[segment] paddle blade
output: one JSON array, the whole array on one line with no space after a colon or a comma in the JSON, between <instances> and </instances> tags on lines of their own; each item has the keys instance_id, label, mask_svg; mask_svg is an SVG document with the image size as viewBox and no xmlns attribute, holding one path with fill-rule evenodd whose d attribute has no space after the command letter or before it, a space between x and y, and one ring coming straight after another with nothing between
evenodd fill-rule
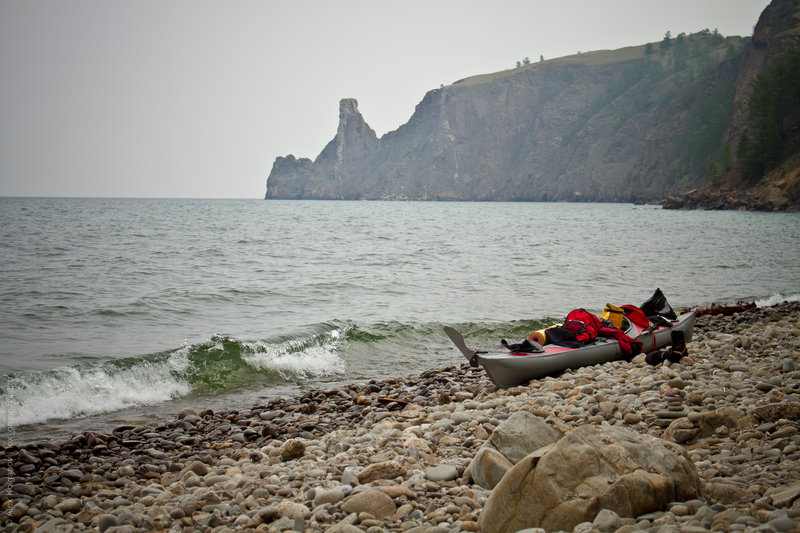
<instances>
[{"instance_id":1,"label":"paddle blade","mask_svg":"<svg viewBox=\"0 0 800 533\"><path fill-rule=\"evenodd\" d=\"M462 334L450 326L444 326L444 331L455 345L462 353L469 362L473 364L475 353L477 352L468 348Z\"/></svg>"}]
</instances>

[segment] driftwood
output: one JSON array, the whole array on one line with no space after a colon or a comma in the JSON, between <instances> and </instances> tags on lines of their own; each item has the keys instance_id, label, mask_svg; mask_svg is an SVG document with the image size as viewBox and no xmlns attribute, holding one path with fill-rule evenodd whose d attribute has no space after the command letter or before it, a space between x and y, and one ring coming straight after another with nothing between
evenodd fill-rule
<instances>
[{"instance_id":1,"label":"driftwood","mask_svg":"<svg viewBox=\"0 0 800 533\"><path fill-rule=\"evenodd\" d=\"M404 407L404 406L408 405L409 402L400 399L388 397L379 397L378 402L387 404L394 403Z\"/></svg>"},{"instance_id":2,"label":"driftwood","mask_svg":"<svg viewBox=\"0 0 800 533\"><path fill-rule=\"evenodd\" d=\"M755 302L741 302L741 301L734 304L721 305L713 303L708 307L701 307L696 310L696 316L707 315L725 315L725 316L751 309L756 307Z\"/></svg>"}]
</instances>

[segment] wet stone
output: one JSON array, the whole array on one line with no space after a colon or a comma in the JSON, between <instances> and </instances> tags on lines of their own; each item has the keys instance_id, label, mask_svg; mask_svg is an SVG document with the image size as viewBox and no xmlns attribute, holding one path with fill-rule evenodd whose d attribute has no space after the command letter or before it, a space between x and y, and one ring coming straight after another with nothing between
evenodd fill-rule
<instances>
[{"instance_id":1,"label":"wet stone","mask_svg":"<svg viewBox=\"0 0 800 533\"><path fill-rule=\"evenodd\" d=\"M651 367L642 357L575 370L510 389L497 389L482 371L463 364L410 376L346 385L330 391L305 391L292 398L266 399L248 409L235 411L185 410L174 418L148 426L121 425L106 434L94 431L31 446L7 448L0 456L0 467L14 469L16 501L6 504L0 523L2 531L92 529L103 531L183 530L330 531L475 531L492 491L471 482L465 469L500 425L518 411L527 411L563 433L585 425L611 425L669 440L689 455L706 488L702 499L671 503L661 510L637 517L616 517L607 513L574 529L628 531L790 531L797 528L800 460L800 373L796 370L800 345L789 333L800 326L800 304L792 303L769 309L756 309L731 317L698 316L693 341L688 344L690 357L676 364ZM730 408L740 414L721 418Z\"/></svg>"}]
</instances>

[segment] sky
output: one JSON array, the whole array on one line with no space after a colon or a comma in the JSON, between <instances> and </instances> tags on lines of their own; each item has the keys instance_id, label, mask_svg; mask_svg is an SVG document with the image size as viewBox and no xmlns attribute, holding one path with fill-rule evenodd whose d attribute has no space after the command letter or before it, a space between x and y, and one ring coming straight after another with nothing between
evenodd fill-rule
<instances>
[{"instance_id":1,"label":"sky","mask_svg":"<svg viewBox=\"0 0 800 533\"><path fill-rule=\"evenodd\" d=\"M314 159L337 132L339 99L356 98L363 117L380 137L406 123L426 92L466 77L509 69L528 56L533 61L660 41L668 30L672 35L717 29L721 34L749 36L768 0L318 0L0 0L0 196L263 198L268 174L276 157L290 155Z\"/></svg>"}]
</instances>

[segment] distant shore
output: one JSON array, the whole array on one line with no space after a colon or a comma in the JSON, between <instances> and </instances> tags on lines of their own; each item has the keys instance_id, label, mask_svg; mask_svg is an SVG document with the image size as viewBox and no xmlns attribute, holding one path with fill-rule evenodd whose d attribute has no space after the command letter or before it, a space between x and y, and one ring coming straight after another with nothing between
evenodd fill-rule
<instances>
[{"instance_id":1,"label":"distant shore","mask_svg":"<svg viewBox=\"0 0 800 533\"><path fill-rule=\"evenodd\" d=\"M107 433L86 432L51 441L5 447L2 453L0 526L7 531L26 531L39 526L51 531L98 529L102 531L194 530L223 531L248 527L260 531L477 531L480 514L491 492L473 483L464 470L497 426L513 412L524 409L560 428L607 423L679 442L693 461L705 487L703 499L675 503L660 511L637 517L618 517L618 527L654 531L667 524L682 530L754 530L765 525L778 532L800 527L800 302L746 310L729 316L699 316L687 359L656 368L645 363L643 357L575 370L510 389L496 390L482 370L464 366L430 370L416 376L353 384L341 390L314 391L292 398L277 399L237 411L185 410L176 417L151 426L122 425ZM666 405L676 394L682 402L679 414L691 420L724 408L735 418L712 429L710 434L667 432ZM356 506L353 497L376 488L389 498Z\"/></svg>"}]
</instances>

